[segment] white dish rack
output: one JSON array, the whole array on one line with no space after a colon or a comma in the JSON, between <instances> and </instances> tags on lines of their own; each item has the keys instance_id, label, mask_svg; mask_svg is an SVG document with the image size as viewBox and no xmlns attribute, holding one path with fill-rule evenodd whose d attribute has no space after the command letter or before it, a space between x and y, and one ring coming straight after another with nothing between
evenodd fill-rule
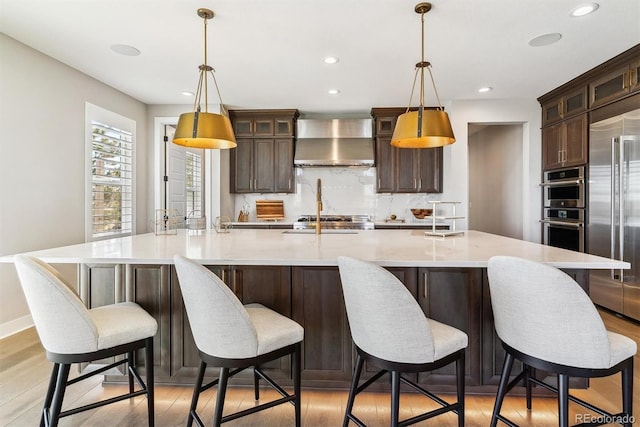
<instances>
[{"instance_id":1,"label":"white dish rack","mask_svg":"<svg viewBox=\"0 0 640 427\"><path fill-rule=\"evenodd\" d=\"M428 201L432 206L432 215L424 218L426 220L432 220L432 229L424 232L426 236L437 236L444 237L464 234L464 231L457 231L455 223L456 219L463 219L466 217L456 215L456 206L462 202L434 201ZM437 214L436 208L440 206L445 206L448 205L451 212L450 215ZM450 227L449 230L443 230L437 229L436 221L446 221L450 223Z\"/></svg>"}]
</instances>

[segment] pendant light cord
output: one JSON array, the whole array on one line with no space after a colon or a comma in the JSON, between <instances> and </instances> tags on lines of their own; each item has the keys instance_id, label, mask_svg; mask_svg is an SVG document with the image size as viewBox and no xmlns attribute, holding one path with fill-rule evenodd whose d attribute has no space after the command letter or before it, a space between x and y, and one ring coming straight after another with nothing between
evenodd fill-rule
<instances>
[{"instance_id":1,"label":"pendant light cord","mask_svg":"<svg viewBox=\"0 0 640 427\"><path fill-rule=\"evenodd\" d=\"M415 91L416 83L418 76L418 71L420 71L420 98L419 105L420 109L424 109L424 68L426 67L428 70L434 91L438 105L438 110L444 110L438 93L432 71L431 63L424 61L425 42L424 41L425 37L424 24L424 11L421 15L421 62L416 65L414 78L408 106L405 112L409 112Z\"/></svg>"},{"instance_id":2,"label":"pendant light cord","mask_svg":"<svg viewBox=\"0 0 640 427\"><path fill-rule=\"evenodd\" d=\"M208 112L208 81L206 73L209 72L213 80L220 103L221 112L226 116L226 109L222 100L221 94L215 75L215 69L208 65L207 54L207 23L208 19L205 15L204 20L204 63L199 68L200 71L198 83L196 91L196 96L194 102L194 110L201 111L201 103L203 87L204 85L205 108L205 112Z\"/></svg>"}]
</instances>

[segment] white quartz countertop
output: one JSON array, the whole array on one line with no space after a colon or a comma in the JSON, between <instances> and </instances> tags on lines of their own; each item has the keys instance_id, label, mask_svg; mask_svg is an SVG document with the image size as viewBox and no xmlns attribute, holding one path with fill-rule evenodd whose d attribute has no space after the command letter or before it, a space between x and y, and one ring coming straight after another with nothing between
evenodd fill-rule
<instances>
[{"instance_id":1,"label":"white quartz countertop","mask_svg":"<svg viewBox=\"0 0 640 427\"><path fill-rule=\"evenodd\" d=\"M476 231L465 231L463 235L451 236L447 238L426 236L423 230L387 230L355 231L331 234L296 233L289 230L257 229L235 229L228 233L217 233L213 230L192 231L179 229L176 235L156 235L152 233L36 251L28 253L50 263L69 263L172 264L174 254L180 254L210 265L286 265L331 266L337 265L337 257L341 255L351 256L375 262L383 266L446 267L486 267L488 259L496 255L518 256L562 268L595 269L630 268L629 263ZM0 262L12 262L12 256L0 257Z\"/></svg>"}]
</instances>

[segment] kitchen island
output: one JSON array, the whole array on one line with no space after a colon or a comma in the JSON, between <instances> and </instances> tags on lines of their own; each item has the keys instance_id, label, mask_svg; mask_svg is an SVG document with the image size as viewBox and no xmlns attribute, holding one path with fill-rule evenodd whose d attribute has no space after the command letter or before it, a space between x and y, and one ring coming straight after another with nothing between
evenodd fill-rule
<instances>
[{"instance_id":1,"label":"kitchen island","mask_svg":"<svg viewBox=\"0 0 640 427\"><path fill-rule=\"evenodd\" d=\"M318 235L309 232L297 233L292 230L249 229L220 233L211 230L199 231L180 230L174 235L147 234L38 251L30 253L50 263L73 263L79 266L79 294L89 307L122 301L136 301L151 313L160 323L155 348L157 382L193 383L199 360L184 309L172 259L174 253L198 260L219 275L244 303L259 302L299 322L305 329L303 348L303 387L347 388L351 377L354 355L343 302L337 262L337 256L346 255L372 261L388 269L399 278L416 298L426 315L465 331L470 336L466 359L467 392L494 393L498 381L503 354L494 330L486 273L487 262L493 255L513 255L549 264L567 271L587 290L586 271L592 269L629 268L628 263L475 231L465 231L464 235L447 237L427 237L422 230L348 230ZM455 385L453 368L447 367L428 374L420 374L417 381L436 391L452 390ZM267 367L274 377L287 380L291 371L289 360L284 358ZM0 261L10 262L12 257L3 257Z\"/></svg>"}]
</instances>

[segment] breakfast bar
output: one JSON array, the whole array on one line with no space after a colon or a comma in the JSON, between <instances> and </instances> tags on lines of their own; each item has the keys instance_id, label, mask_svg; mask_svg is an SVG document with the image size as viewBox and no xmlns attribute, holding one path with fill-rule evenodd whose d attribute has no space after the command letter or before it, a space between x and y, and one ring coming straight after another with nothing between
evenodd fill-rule
<instances>
[{"instance_id":1,"label":"breakfast bar","mask_svg":"<svg viewBox=\"0 0 640 427\"><path fill-rule=\"evenodd\" d=\"M386 268L398 277L416 298L427 316L465 331L469 337L466 359L466 385L469 393L495 393L504 353L494 332L486 269L488 260L494 255L508 255L526 258L563 269L588 290L587 269L629 268L629 263L476 231L466 231L461 235L446 237L426 236L424 230L335 230L318 235L304 230L250 229L234 229L227 233L217 233L213 230L178 230L176 234L164 235L147 234L37 251L29 253L53 264L70 263L78 265L78 293L88 306L93 307L123 301L136 301L157 319L159 330L155 338L155 372L158 383L191 383L196 375L199 359L184 308L173 263L173 255L180 254L204 264L222 278L244 303L259 302L295 320L304 327L302 374L303 387L347 389L352 373L354 355L342 295L337 259L341 254L374 262ZM434 391L450 391L455 387L453 368L444 368L416 379ZM290 373L290 362L284 358L267 368L274 377L286 381ZM0 261L10 262L12 257L3 257Z\"/></svg>"}]
</instances>

